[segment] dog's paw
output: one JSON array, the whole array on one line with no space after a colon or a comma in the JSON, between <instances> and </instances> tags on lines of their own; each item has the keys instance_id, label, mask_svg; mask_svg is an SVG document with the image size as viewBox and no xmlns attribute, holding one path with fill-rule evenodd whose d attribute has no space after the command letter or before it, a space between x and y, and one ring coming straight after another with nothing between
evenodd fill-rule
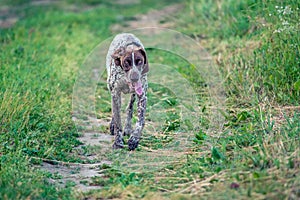
<instances>
[{"instance_id":1,"label":"dog's paw","mask_svg":"<svg viewBox=\"0 0 300 200\"><path fill-rule=\"evenodd\" d=\"M120 149L124 148L124 144L122 144L114 142L113 146L111 147L114 149Z\"/></svg>"},{"instance_id":2,"label":"dog's paw","mask_svg":"<svg viewBox=\"0 0 300 200\"><path fill-rule=\"evenodd\" d=\"M114 149L119 149L124 148L124 143L125 143L123 138L121 137L117 137L114 142L113 146L111 147Z\"/></svg>"},{"instance_id":3,"label":"dog's paw","mask_svg":"<svg viewBox=\"0 0 300 200\"><path fill-rule=\"evenodd\" d=\"M138 147L139 141L139 139L137 137L131 136L128 141L128 147L130 151L134 150Z\"/></svg>"}]
</instances>

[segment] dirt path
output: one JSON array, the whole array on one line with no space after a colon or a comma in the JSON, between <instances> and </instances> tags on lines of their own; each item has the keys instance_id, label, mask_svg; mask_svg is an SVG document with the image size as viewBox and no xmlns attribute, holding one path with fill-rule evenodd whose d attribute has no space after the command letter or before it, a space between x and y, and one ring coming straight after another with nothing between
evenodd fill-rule
<instances>
[{"instance_id":1,"label":"dirt path","mask_svg":"<svg viewBox=\"0 0 300 200\"><path fill-rule=\"evenodd\" d=\"M101 177L102 175L99 169L103 164L109 165L112 163L103 157L105 152L111 148L111 144L113 139L113 136L103 133L98 133L92 130L88 131L94 125L99 126L100 123L98 119L89 118L87 122L93 122L94 124L89 125L82 134L82 136L78 138L83 144L79 146L72 152L86 162L90 162L94 164L67 163L43 161L41 168L44 170L49 172L56 177L48 180L53 183L57 183L63 186L70 182L75 183L75 187L80 191L84 192L93 189L99 188L99 186L93 186L92 179L96 177ZM96 149L91 153L83 151L90 148Z\"/></svg>"},{"instance_id":2,"label":"dirt path","mask_svg":"<svg viewBox=\"0 0 300 200\"><path fill-rule=\"evenodd\" d=\"M111 161L106 156L106 154L112 151L111 148L113 137L107 133L100 131L102 127L108 127L110 121L106 119L98 119L89 115L81 119L73 118L73 120L80 120L82 136L78 138L83 144L73 150L73 154L79 157L87 163L94 163L92 164L56 163L45 161L40 168L53 174L55 178L51 178L49 181L54 183L58 183L63 186L69 182L75 183L75 188L80 191L84 192L95 189L102 188L99 186L93 186L92 178L104 176L99 169L103 164L110 165ZM130 21L129 20L125 26L115 25L111 27L112 32L122 32L130 29L134 29L144 27L154 27L171 28L174 24L166 22L162 23L162 22L173 13L181 9L182 5L170 5L161 10L153 10L143 15L139 15L135 17L135 20ZM155 160L155 155L164 156L169 155L173 152L167 150L162 155L162 152L154 152L146 149L146 151L137 156L132 158L134 163L131 167L135 168L143 167L143 163L139 163L140 157L149 157L150 153L153 157L153 161L155 165L159 165ZM94 72L96 80L98 77L99 71L95 70ZM137 3L131 1L127 3ZM127 162L122 164L127 165ZM164 162L168 162L166 159Z\"/></svg>"},{"instance_id":3,"label":"dirt path","mask_svg":"<svg viewBox=\"0 0 300 200\"><path fill-rule=\"evenodd\" d=\"M167 6L164 8L160 10L152 10L145 14L138 15L134 17L134 20L131 20L125 23L124 25L116 24L111 27L111 31L114 33L118 33L127 31L128 30L137 29L145 27L169 28L173 28L175 24L169 20L167 20L173 16L171 15L177 12L184 7L183 6L182 4L175 4L173 5ZM148 30L142 33L144 34L155 34L160 29L153 29L153 30L149 32L149 30Z\"/></svg>"}]
</instances>

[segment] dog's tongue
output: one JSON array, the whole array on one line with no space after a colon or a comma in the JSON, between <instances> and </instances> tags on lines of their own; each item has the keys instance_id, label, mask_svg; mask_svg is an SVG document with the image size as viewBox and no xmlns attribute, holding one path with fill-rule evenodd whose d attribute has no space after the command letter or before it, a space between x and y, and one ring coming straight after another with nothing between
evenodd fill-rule
<instances>
[{"instance_id":1,"label":"dog's tongue","mask_svg":"<svg viewBox=\"0 0 300 200\"><path fill-rule=\"evenodd\" d=\"M143 91L142 85L141 81L139 81L134 84L135 91L138 95L142 95Z\"/></svg>"}]
</instances>

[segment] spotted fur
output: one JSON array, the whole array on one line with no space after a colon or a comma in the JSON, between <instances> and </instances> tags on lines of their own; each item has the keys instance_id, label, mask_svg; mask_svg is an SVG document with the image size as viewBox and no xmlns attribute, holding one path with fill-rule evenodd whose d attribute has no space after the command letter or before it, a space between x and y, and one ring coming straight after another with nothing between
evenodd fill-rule
<instances>
[{"instance_id":1,"label":"spotted fur","mask_svg":"<svg viewBox=\"0 0 300 200\"><path fill-rule=\"evenodd\" d=\"M148 60L144 47L140 40L132 34L124 33L116 36L113 40L109 48L106 59L107 75L108 73L107 84L112 96L112 119L110 125L111 134L115 135L115 140L113 146L116 149L124 147L123 135L130 135L128 142L128 147L130 151L136 149L139 143L145 123L145 116L147 100L147 90L148 86L147 77L147 73L149 69ZM124 131L122 130L121 117L121 93L126 94L131 94L130 100L127 109L127 114ZM137 110L138 120L133 130L131 124L133 112L133 105L137 97ZM129 70L125 67L124 60L126 55L131 57L132 62ZM143 55L142 64L134 64L137 57Z\"/></svg>"}]
</instances>

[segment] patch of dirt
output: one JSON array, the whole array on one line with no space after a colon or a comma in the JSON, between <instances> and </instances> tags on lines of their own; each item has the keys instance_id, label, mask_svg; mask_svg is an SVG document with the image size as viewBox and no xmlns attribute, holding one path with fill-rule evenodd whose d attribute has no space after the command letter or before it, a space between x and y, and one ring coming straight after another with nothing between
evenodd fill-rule
<instances>
[{"instance_id":1,"label":"patch of dirt","mask_svg":"<svg viewBox=\"0 0 300 200\"><path fill-rule=\"evenodd\" d=\"M11 17L4 19L0 20L0 28L9 28L13 26L18 20L18 18L16 17L11 16Z\"/></svg>"},{"instance_id":2,"label":"patch of dirt","mask_svg":"<svg viewBox=\"0 0 300 200\"><path fill-rule=\"evenodd\" d=\"M270 122L273 123L273 130L275 130L279 131L281 127L288 123L289 123L290 120L293 120L293 116L295 112L300 112L300 106L273 106L272 109L273 112L270 114L270 118L265 119L265 123L267 126ZM262 110L268 110L265 105L262 105Z\"/></svg>"},{"instance_id":3,"label":"patch of dirt","mask_svg":"<svg viewBox=\"0 0 300 200\"><path fill-rule=\"evenodd\" d=\"M100 144L111 143L113 139L113 136L108 134L102 133L89 132L85 132L83 136L79 138L85 145L95 146Z\"/></svg>"},{"instance_id":4,"label":"patch of dirt","mask_svg":"<svg viewBox=\"0 0 300 200\"><path fill-rule=\"evenodd\" d=\"M55 3L57 3L60 1L56 0L33 0L29 3L32 5L37 6L43 5L47 5Z\"/></svg>"},{"instance_id":5,"label":"patch of dirt","mask_svg":"<svg viewBox=\"0 0 300 200\"><path fill-rule=\"evenodd\" d=\"M49 182L53 183L57 183L63 187L70 182L74 183L75 187L78 191L85 192L90 190L97 189L101 188L101 186L97 186L93 184L93 178L104 176L98 168L104 164L111 165L111 161L105 159L105 154L109 151L111 151L113 136L107 133L102 133L95 130L108 122L89 116L82 123L82 131L82 136L78 138L83 144L74 149L72 153L80 158L87 163L92 162L93 164L70 163L66 163L57 161L53 161L45 160L40 167L43 170L49 172L54 175L55 178L50 178ZM93 150L90 152L84 152L89 149Z\"/></svg>"},{"instance_id":6,"label":"patch of dirt","mask_svg":"<svg viewBox=\"0 0 300 200\"><path fill-rule=\"evenodd\" d=\"M117 4L122 5L139 4L140 2L140 0L117 0L113 3Z\"/></svg>"},{"instance_id":7,"label":"patch of dirt","mask_svg":"<svg viewBox=\"0 0 300 200\"><path fill-rule=\"evenodd\" d=\"M14 8L7 6L1 6L0 9L0 29L3 29L12 27L18 20L20 16L17 16L16 11Z\"/></svg>"},{"instance_id":8,"label":"patch of dirt","mask_svg":"<svg viewBox=\"0 0 300 200\"><path fill-rule=\"evenodd\" d=\"M13 26L24 16L23 11L25 7L32 6L45 6L51 4L58 3L58 1L54 0L35 0L28 2L28 4L26 3L18 5L8 5L0 6L0 29L5 29L10 28Z\"/></svg>"},{"instance_id":9,"label":"patch of dirt","mask_svg":"<svg viewBox=\"0 0 300 200\"><path fill-rule=\"evenodd\" d=\"M173 14L177 12L183 8L183 4L175 4L166 7L160 10L152 10L149 12L145 14L135 16L134 19L129 21L122 25L120 24L116 24L111 27L111 31L114 33L125 32L126 30L137 29L145 27L169 28L174 27L175 24L169 20L168 20L172 15ZM147 34L156 34L159 29L154 29L150 32L149 29L142 33Z\"/></svg>"},{"instance_id":10,"label":"patch of dirt","mask_svg":"<svg viewBox=\"0 0 300 200\"><path fill-rule=\"evenodd\" d=\"M99 172L99 167L103 164L109 164L111 163L103 162L95 164L69 164L71 165L64 164L60 164L56 165L45 162L41 165L42 169L49 172L53 175L54 178L50 178L47 180L51 183L54 183L62 186L62 187L71 182L75 183L75 188L78 190L83 192L88 191L92 189L99 189L99 186L97 186L93 185L92 178L95 177L101 177L102 175L100 170Z\"/></svg>"}]
</instances>

